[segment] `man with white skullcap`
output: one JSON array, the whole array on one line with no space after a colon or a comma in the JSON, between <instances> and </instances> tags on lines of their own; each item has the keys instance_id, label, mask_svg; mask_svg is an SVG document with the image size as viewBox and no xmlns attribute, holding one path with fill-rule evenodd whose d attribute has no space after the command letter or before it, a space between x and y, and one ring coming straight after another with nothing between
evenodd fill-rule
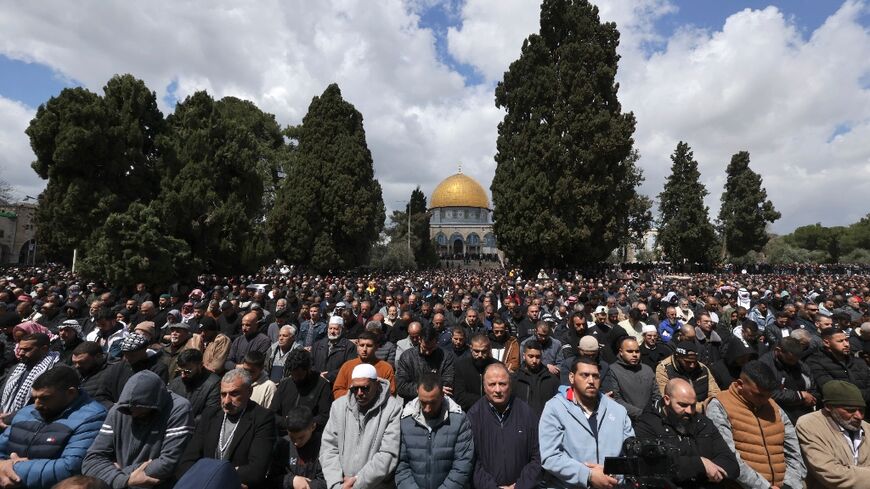
<instances>
[{"instance_id":1,"label":"man with white skullcap","mask_svg":"<svg viewBox=\"0 0 870 489\"><path fill-rule=\"evenodd\" d=\"M403 403L390 395L389 382L379 378L373 365L362 363L352 370L349 391L346 395L335 400L331 406L329 419L323 431L319 461L320 460L328 489L351 489L356 486L365 489L390 487L392 483L390 476L395 470L398 462L400 442L400 417Z\"/></svg>"},{"instance_id":2,"label":"man with white skullcap","mask_svg":"<svg viewBox=\"0 0 870 489\"><path fill-rule=\"evenodd\" d=\"M673 349L659 342L659 338L658 331L655 325L649 324L642 327L642 334L643 340L640 346L641 356L641 362L655 369L660 361L673 354Z\"/></svg>"},{"instance_id":3,"label":"man with white skullcap","mask_svg":"<svg viewBox=\"0 0 870 489\"><path fill-rule=\"evenodd\" d=\"M334 384L339 371L344 363L357 357L356 345L344 336L344 323L341 316L331 316L327 328L327 337L315 342L311 351L313 367L330 385Z\"/></svg>"}]
</instances>

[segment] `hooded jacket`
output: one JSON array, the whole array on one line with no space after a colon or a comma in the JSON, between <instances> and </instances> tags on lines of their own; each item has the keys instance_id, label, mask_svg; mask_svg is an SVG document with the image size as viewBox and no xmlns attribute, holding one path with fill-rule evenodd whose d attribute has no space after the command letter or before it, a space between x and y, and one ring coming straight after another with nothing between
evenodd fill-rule
<instances>
[{"instance_id":1,"label":"hooded jacket","mask_svg":"<svg viewBox=\"0 0 870 489\"><path fill-rule=\"evenodd\" d=\"M616 362L612 364L601 384L601 392L612 392L612 398L626 409L632 420L639 419L646 407L657 402L661 397L656 380L655 372L648 366L642 363L632 366L627 363L620 357Z\"/></svg>"},{"instance_id":2,"label":"hooded jacket","mask_svg":"<svg viewBox=\"0 0 870 489\"><path fill-rule=\"evenodd\" d=\"M133 365L124 360L108 366L102 378L102 384L95 395L95 399L105 404L119 402L121 393L131 378L135 373L147 370L158 375L164 383L168 382L168 371L165 363L159 360L163 353L159 352L154 355L149 356Z\"/></svg>"},{"instance_id":3,"label":"hooded jacket","mask_svg":"<svg viewBox=\"0 0 870 489\"><path fill-rule=\"evenodd\" d=\"M474 449L473 436L469 422L459 405L450 398L445 396L438 421L430 424L423 415L420 402L416 398L406 405L402 413L401 422L401 445L399 462L396 472L396 489L462 489L470 485L473 468Z\"/></svg>"},{"instance_id":4,"label":"hooded jacket","mask_svg":"<svg viewBox=\"0 0 870 489\"><path fill-rule=\"evenodd\" d=\"M116 405L112 407L95 440L84 459L81 473L106 481L112 488L118 489L126 487L130 474L144 462L152 460L145 470L146 475L162 481L157 487L171 487L173 476L182 456L184 448L193 433L193 425L189 402L182 397L168 391L162 379L151 371L144 370L132 376L124 387ZM136 420L131 415L129 409L134 406L150 408L154 412L146 420Z\"/></svg>"},{"instance_id":5,"label":"hooded jacket","mask_svg":"<svg viewBox=\"0 0 870 489\"><path fill-rule=\"evenodd\" d=\"M380 393L374 403L365 413L361 413L354 396L350 394L337 400L332 404L328 421L324 429L321 441L320 461L328 489L340 488L345 476L357 477L353 489L392 488L392 476L398 463L400 442L400 418L402 410L402 402L389 394L389 383L379 378Z\"/></svg>"},{"instance_id":6,"label":"hooded jacket","mask_svg":"<svg viewBox=\"0 0 870 489\"><path fill-rule=\"evenodd\" d=\"M16 463L13 467L14 472L20 477L22 486L29 488L47 488L66 478L80 473L83 458L96 437L106 416L106 409L99 403L93 400L84 392L80 392L78 396L54 421L46 422L32 403L17 412L9 427L0 436L0 459L8 459L11 453L30 460Z\"/></svg>"}]
</instances>

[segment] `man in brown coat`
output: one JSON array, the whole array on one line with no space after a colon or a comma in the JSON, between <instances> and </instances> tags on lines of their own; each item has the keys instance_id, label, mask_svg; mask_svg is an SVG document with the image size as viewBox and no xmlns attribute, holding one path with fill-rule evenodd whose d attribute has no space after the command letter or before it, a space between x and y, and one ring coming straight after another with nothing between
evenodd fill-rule
<instances>
[{"instance_id":1,"label":"man in brown coat","mask_svg":"<svg viewBox=\"0 0 870 489\"><path fill-rule=\"evenodd\" d=\"M866 405L861 392L856 386L845 381L835 380L826 383L822 388L824 406L821 410L804 415L797 421L796 429L808 471L806 482L808 489L821 488L870 488L870 446L864 438L870 433L870 424L864 421L863 411Z\"/></svg>"}]
</instances>

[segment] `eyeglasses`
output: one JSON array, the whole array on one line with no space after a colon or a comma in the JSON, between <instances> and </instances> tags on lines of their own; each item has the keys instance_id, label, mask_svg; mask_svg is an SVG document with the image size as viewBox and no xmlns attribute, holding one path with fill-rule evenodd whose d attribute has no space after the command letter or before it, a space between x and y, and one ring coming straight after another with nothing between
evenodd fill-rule
<instances>
[{"instance_id":1,"label":"eyeglasses","mask_svg":"<svg viewBox=\"0 0 870 489\"><path fill-rule=\"evenodd\" d=\"M363 386L351 386L349 390L352 394L356 395L360 393L361 391L364 395L365 394L369 392L371 387L367 385Z\"/></svg>"},{"instance_id":2,"label":"eyeglasses","mask_svg":"<svg viewBox=\"0 0 870 489\"><path fill-rule=\"evenodd\" d=\"M192 375L193 371L194 370L188 369L176 368L175 371L176 374L187 375Z\"/></svg>"}]
</instances>

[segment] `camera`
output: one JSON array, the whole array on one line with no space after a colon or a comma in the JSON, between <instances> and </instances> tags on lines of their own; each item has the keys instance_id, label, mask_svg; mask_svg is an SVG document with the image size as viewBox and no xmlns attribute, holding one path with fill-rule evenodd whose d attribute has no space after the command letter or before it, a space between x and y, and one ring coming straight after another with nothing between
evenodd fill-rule
<instances>
[{"instance_id":1,"label":"camera","mask_svg":"<svg viewBox=\"0 0 870 489\"><path fill-rule=\"evenodd\" d=\"M604 472L611 475L624 475L624 482L621 486L633 488L656 488L675 489L679 487L673 481L680 449L665 444L659 439L640 439L632 437L625 440L623 444L623 457L605 457Z\"/></svg>"}]
</instances>

